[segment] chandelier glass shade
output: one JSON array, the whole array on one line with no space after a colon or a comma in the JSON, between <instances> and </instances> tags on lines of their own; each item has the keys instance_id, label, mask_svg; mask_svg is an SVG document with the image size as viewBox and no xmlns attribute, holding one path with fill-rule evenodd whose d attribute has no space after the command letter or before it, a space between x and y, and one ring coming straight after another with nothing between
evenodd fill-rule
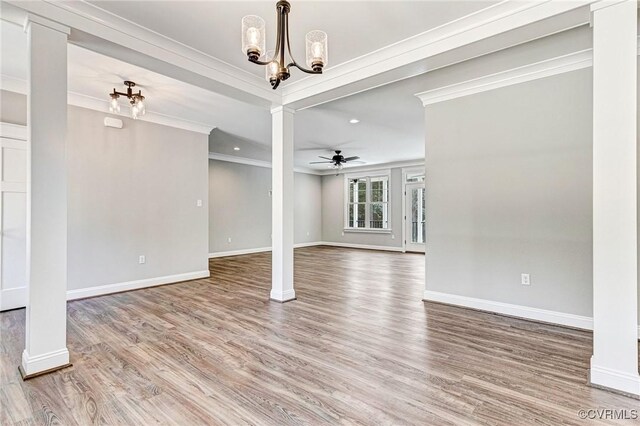
<instances>
[{"instance_id":1,"label":"chandelier glass shade","mask_svg":"<svg viewBox=\"0 0 640 426\"><path fill-rule=\"evenodd\" d=\"M109 109L110 113L119 113L121 110L118 100L121 96L125 97L128 99L130 106L130 113L132 118L136 119L146 114L145 98L142 94L140 89L137 94L133 92L133 87L135 87L135 82L129 81L125 81L124 83L127 88L126 92L119 92L114 88L112 93L109 94L110 98Z\"/></svg>"},{"instance_id":2,"label":"chandelier glass shade","mask_svg":"<svg viewBox=\"0 0 640 426\"><path fill-rule=\"evenodd\" d=\"M288 17L291 8L289 1L281 0L276 4L277 16L277 28L275 49L266 51L266 39L265 22L260 16L249 15L242 18L242 50L250 62L266 67L266 79L275 90L281 82L289 78L291 67L295 67L306 73L313 74L321 74L328 61L328 52L327 33L317 30L309 32L306 36L306 68L297 63L293 57L290 46Z\"/></svg>"}]
</instances>

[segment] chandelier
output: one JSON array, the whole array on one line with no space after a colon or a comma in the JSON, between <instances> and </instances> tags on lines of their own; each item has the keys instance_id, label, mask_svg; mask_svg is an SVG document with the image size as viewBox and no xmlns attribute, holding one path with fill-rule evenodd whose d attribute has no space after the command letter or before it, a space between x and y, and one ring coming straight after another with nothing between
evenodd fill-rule
<instances>
[{"instance_id":1,"label":"chandelier","mask_svg":"<svg viewBox=\"0 0 640 426\"><path fill-rule=\"evenodd\" d=\"M145 99L140 90L136 93L134 93L132 88L136 86L136 83L131 81L124 81L124 84L127 88L126 92L119 92L114 88L112 93L109 94L111 101L110 99L109 111L112 113L120 113L120 106L118 100L120 96L124 96L129 100L130 106L130 110L132 118L135 119L146 114L146 109L144 101Z\"/></svg>"},{"instance_id":2,"label":"chandelier","mask_svg":"<svg viewBox=\"0 0 640 426\"><path fill-rule=\"evenodd\" d=\"M285 0L281 0L276 4L277 18L276 44L274 50L265 51L265 22L261 17L253 15L245 16L242 20L242 50L247 56L249 61L256 64L266 66L266 79L275 90L283 80L289 79L290 74L289 69L293 66L306 73L313 74L321 74L324 67L327 63L327 33L317 30L309 32L306 36L306 65L310 68L305 68L298 64L293 57L290 47L288 17L290 10L290 3ZM285 53L288 52L289 62L286 62Z\"/></svg>"}]
</instances>

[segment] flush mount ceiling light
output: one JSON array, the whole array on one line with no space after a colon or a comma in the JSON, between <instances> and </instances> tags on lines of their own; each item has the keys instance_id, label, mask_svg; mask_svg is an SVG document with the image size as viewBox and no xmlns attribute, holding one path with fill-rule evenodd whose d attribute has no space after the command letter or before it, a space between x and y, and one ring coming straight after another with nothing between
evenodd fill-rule
<instances>
[{"instance_id":1,"label":"flush mount ceiling light","mask_svg":"<svg viewBox=\"0 0 640 426\"><path fill-rule=\"evenodd\" d=\"M138 93L134 93L132 88L136 86L136 83L131 81L124 81L124 85L127 86L126 92L119 92L114 88L112 93L109 94L111 99L109 109L111 113L120 113L120 106L118 102L119 97L122 96L126 97L129 101L131 110L131 115L134 120L141 116L145 115L146 111L146 107L144 102L145 98L139 89Z\"/></svg>"},{"instance_id":2,"label":"flush mount ceiling light","mask_svg":"<svg viewBox=\"0 0 640 426\"><path fill-rule=\"evenodd\" d=\"M349 120L349 123L354 124L355 124L359 123L359 120L355 118L353 118Z\"/></svg>"},{"instance_id":3,"label":"flush mount ceiling light","mask_svg":"<svg viewBox=\"0 0 640 426\"><path fill-rule=\"evenodd\" d=\"M265 52L265 22L261 17L253 15L245 16L242 20L242 50L247 56L249 61L259 65L266 65L266 78L274 90L278 87L281 81L288 79L290 75L289 68L293 66L306 73L313 74L321 74L324 67L327 63L327 33L317 30L309 32L306 36L306 64L310 69L304 68L297 63L291 54L289 33L288 16L291 8L289 1L281 0L276 3L277 17L276 45L273 51ZM285 54L287 51L290 62L286 62Z\"/></svg>"},{"instance_id":4,"label":"flush mount ceiling light","mask_svg":"<svg viewBox=\"0 0 640 426\"><path fill-rule=\"evenodd\" d=\"M236 151L239 151L240 149L240 148L236 146L237 147L232 148Z\"/></svg>"}]
</instances>

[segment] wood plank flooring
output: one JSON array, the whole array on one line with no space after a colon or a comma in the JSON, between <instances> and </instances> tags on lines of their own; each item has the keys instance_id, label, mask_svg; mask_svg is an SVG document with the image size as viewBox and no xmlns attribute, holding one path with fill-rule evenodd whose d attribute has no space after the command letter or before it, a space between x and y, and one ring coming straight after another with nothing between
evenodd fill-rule
<instances>
[{"instance_id":1,"label":"wood plank flooring","mask_svg":"<svg viewBox=\"0 0 640 426\"><path fill-rule=\"evenodd\" d=\"M71 302L68 306L68 345L74 367L22 382L17 369L24 343L24 309L0 314L0 425L60 424L69 425L109 424L244 425L319 425L323 424L402 425L465 425L586 424L577 414L580 409L598 408L640 410L639 401L586 386L591 348L591 333L573 330L421 301L424 271L424 255L319 247L295 250L297 300L285 304L269 301L270 252L211 260L212 278ZM638 420L615 420L616 424L638 424Z\"/></svg>"}]
</instances>

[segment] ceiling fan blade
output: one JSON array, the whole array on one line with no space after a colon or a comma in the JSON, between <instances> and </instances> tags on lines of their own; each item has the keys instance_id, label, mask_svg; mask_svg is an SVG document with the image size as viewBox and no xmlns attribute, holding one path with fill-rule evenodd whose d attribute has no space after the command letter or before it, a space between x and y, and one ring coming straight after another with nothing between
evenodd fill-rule
<instances>
[{"instance_id":1,"label":"ceiling fan blade","mask_svg":"<svg viewBox=\"0 0 640 426\"><path fill-rule=\"evenodd\" d=\"M354 161L349 161L349 164L366 164L366 162L365 161L357 160L352 160Z\"/></svg>"},{"instance_id":2,"label":"ceiling fan blade","mask_svg":"<svg viewBox=\"0 0 640 426\"><path fill-rule=\"evenodd\" d=\"M343 160L345 161L351 161L360 159L360 157L358 156L351 156L353 157L348 157Z\"/></svg>"},{"instance_id":3,"label":"ceiling fan blade","mask_svg":"<svg viewBox=\"0 0 640 426\"><path fill-rule=\"evenodd\" d=\"M308 163L310 164L323 164L332 163L332 161L317 161L313 162Z\"/></svg>"},{"instance_id":4,"label":"ceiling fan blade","mask_svg":"<svg viewBox=\"0 0 640 426\"><path fill-rule=\"evenodd\" d=\"M334 159L327 157L323 156L319 156L319 158L325 159L327 160L331 160L331 161Z\"/></svg>"}]
</instances>

